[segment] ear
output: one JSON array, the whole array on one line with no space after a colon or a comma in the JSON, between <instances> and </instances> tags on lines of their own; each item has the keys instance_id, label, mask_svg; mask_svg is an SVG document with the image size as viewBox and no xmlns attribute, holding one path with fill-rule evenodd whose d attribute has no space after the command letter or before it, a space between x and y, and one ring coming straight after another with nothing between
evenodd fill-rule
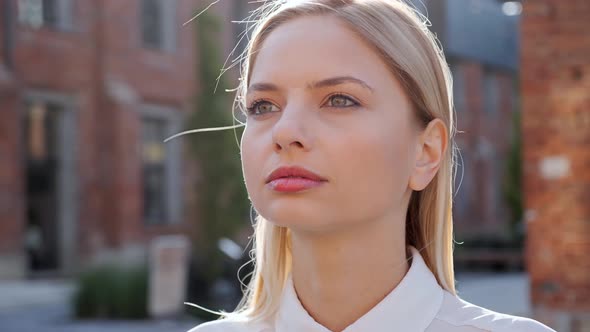
<instances>
[{"instance_id":1,"label":"ear","mask_svg":"<svg viewBox=\"0 0 590 332\"><path fill-rule=\"evenodd\" d=\"M409 182L410 188L415 191L421 191L429 184L436 174L445 155L448 138L448 133L445 123L440 119L433 119L419 136L416 148L416 156Z\"/></svg>"}]
</instances>

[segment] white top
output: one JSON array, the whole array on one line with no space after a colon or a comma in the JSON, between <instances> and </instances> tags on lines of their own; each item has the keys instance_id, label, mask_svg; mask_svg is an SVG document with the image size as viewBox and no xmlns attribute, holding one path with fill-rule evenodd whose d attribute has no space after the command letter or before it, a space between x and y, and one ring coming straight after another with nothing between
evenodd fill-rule
<instances>
[{"instance_id":1,"label":"white top","mask_svg":"<svg viewBox=\"0 0 590 332\"><path fill-rule=\"evenodd\" d=\"M367 313L345 329L343 332L390 332L394 331L417 332L549 332L554 330L532 319L498 313L469 303L441 288L416 248L411 247L412 258L409 270L396 288ZM251 323L228 320L218 320L205 323L194 328L188 332L332 332L312 318L300 303L294 289L292 279L289 275L282 297L279 311L272 321L261 323Z\"/></svg>"}]
</instances>

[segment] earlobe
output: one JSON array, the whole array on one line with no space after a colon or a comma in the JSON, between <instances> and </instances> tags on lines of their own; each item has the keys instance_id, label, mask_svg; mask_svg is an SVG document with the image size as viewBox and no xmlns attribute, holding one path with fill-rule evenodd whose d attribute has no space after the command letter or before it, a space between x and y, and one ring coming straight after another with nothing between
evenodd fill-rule
<instances>
[{"instance_id":1,"label":"earlobe","mask_svg":"<svg viewBox=\"0 0 590 332\"><path fill-rule=\"evenodd\" d=\"M447 146L447 129L443 121L439 119L435 119L431 121L420 135L418 142L417 152L413 170L409 181L409 185L412 190L419 191L423 190L431 182L443 161Z\"/></svg>"}]
</instances>

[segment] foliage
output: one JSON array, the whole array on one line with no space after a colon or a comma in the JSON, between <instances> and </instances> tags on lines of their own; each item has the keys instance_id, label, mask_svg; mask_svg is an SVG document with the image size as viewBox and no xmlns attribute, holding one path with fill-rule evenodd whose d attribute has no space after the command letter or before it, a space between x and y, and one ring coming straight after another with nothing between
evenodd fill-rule
<instances>
[{"instance_id":1,"label":"foliage","mask_svg":"<svg viewBox=\"0 0 590 332\"><path fill-rule=\"evenodd\" d=\"M504 197L510 212L510 226L512 235L518 238L522 236L522 232L518 230L522 224L523 212L522 189L522 151L521 147L522 143L521 134L522 136L521 125L521 112L518 110L513 113L513 133L511 145L506 167L506 175L503 188Z\"/></svg>"},{"instance_id":2,"label":"foliage","mask_svg":"<svg viewBox=\"0 0 590 332\"><path fill-rule=\"evenodd\" d=\"M223 258L217 247L217 241L223 236L232 237L239 228L244 226L249 212L249 203L242 176L238 141L243 129L197 133L190 137L191 153L199 167L200 176L195 186L197 194L197 234L194 240L197 258L204 269L206 283L210 283L221 275L223 267ZM188 123L188 129L226 126L233 123L232 102L233 96L225 92L226 84L222 77L217 81L222 66L220 50L218 46L220 26L217 16L204 12L195 22L198 59L197 75L200 89L194 100L194 110L191 114Z\"/></svg>"},{"instance_id":3,"label":"foliage","mask_svg":"<svg viewBox=\"0 0 590 332\"><path fill-rule=\"evenodd\" d=\"M89 269L80 275L77 282L77 289L73 296L74 311L77 318L98 318L121 319L143 319L148 317L147 309L148 293L148 271L145 265L128 267L112 264L106 264Z\"/></svg>"}]
</instances>

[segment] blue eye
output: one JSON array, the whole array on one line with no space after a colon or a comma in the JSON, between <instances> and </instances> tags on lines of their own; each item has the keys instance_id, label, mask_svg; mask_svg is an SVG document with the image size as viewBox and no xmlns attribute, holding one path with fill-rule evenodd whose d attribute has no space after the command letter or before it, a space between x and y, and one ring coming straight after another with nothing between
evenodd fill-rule
<instances>
[{"instance_id":1,"label":"blue eye","mask_svg":"<svg viewBox=\"0 0 590 332\"><path fill-rule=\"evenodd\" d=\"M330 107L341 108L343 108L359 106L360 104L356 101L350 97L346 95L341 93L337 93L329 97L328 102L331 103Z\"/></svg>"},{"instance_id":2,"label":"blue eye","mask_svg":"<svg viewBox=\"0 0 590 332\"><path fill-rule=\"evenodd\" d=\"M259 115L264 115L262 114L273 112L273 107L277 107L275 105L267 101L263 100L256 100L250 105L252 106L247 107L247 111L248 115L258 116Z\"/></svg>"}]
</instances>

